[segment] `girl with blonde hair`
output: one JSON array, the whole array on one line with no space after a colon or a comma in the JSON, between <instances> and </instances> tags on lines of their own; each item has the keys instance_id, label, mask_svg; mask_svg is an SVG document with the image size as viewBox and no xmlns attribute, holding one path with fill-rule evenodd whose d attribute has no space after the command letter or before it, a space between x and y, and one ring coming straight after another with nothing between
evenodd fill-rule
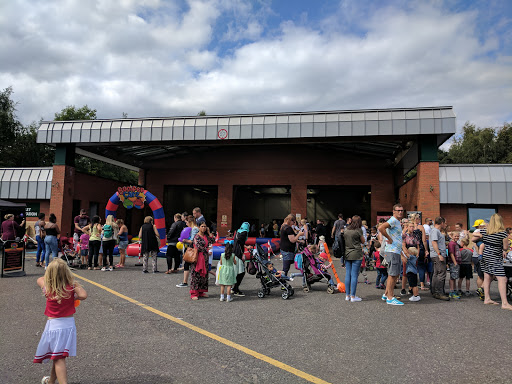
<instances>
[{"instance_id":1,"label":"girl with blonde hair","mask_svg":"<svg viewBox=\"0 0 512 384\"><path fill-rule=\"evenodd\" d=\"M103 266L101 271L113 271L113 254L117 239L117 233L119 232L119 228L116 223L113 215L108 215L105 222L104 226L102 228L103 240L103 250L104 254L103 259Z\"/></svg>"},{"instance_id":2,"label":"girl with blonde hair","mask_svg":"<svg viewBox=\"0 0 512 384\"><path fill-rule=\"evenodd\" d=\"M485 244L482 262L483 262L484 278L483 289L484 287L484 304L490 304L499 305L490 298L490 285L496 275L498 282L498 288L502 301L501 305L502 309L512 310L512 305L509 304L507 298L507 279L503 265L504 257L509 248L508 236L502 218L499 214L494 214L491 218L486 228L482 229L478 232L473 232L472 241L475 242L481 239Z\"/></svg>"},{"instance_id":3,"label":"girl with blonde hair","mask_svg":"<svg viewBox=\"0 0 512 384\"><path fill-rule=\"evenodd\" d=\"M87 299L87 293L74 279L71 271L64 260L57 258L49 264L44 276L38 279L37 283L41 288L46 299L46 308L44 314L49 317L37 348L33 363L41 363L52 359L53 363L50 376L43 377L42 383L56 382L67 383L66 357L76 356L76 328L73 315L75 311L75 299L82 300Z\"/></svg>"}]
</instances>

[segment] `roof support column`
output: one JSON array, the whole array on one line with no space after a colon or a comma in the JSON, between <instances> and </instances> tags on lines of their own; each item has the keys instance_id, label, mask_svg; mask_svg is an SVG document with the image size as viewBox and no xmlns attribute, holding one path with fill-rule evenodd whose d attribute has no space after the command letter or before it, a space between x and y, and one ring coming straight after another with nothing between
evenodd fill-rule
<instances>
[{"instance_id":1,"label":"roof support column","mask_svg":"<svg viewBox=\"0 0 512 384\"><path fill-rule=\"evenodd\" d=\"M217 216L217 229L220 236L226 236L228 229L230 229L232 225L233 198L233 184L226 183L218 184ZM238 228L233 228L234 231Z\"/></svg>"},{"instance_id":2,"label":"roof support column","mask_svg":"<svg viewBox=\"0 0 512 384\"><path fill-rule=\"evenodd\" d=\"M440 215L440 202L439 179L439 161L421 161L417 167L417 210L422 212L423 219L428 217L433 219Z\"/></svg>"},{"instance_id":3,"label":"roof support column","mask_svg":"<svg viewBox=\"0 0 512 384\"><path fill-rule=\"evenodd\" d=\"M55 152L55 161L53 165L53 173L50 206L50 212L56 215L58 225L61 230L61 235L73 235L73 219L72 214L75 179L75 144L57 144Z\"/></svg>"},{"instance_id":4,"label":"roof support column","mask_svg":"<svg viewBox=\"0 0 512 384\"><path fill-rule=\"evenodd\" d=\"M291 213L294 215L300 214L302 219L307 216L307 184L291 184Z\"/></svg>"}]
</instances>

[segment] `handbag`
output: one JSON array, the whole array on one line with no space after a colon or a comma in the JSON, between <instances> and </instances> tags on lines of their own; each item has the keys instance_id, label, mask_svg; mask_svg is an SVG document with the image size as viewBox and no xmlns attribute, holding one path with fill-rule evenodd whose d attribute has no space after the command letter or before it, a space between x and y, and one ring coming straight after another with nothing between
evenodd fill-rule
<instances>
[{"instance_id":1,"label":"handbag","mask_svg":"<svg viewBox=\"0 0 512 384\"><path fill-rule=\"evenodd\" d=\"M197 262L198 256L198 252L197 248L189 247L185 252L184 257L183 255L183 260L188 263L193 264Z\"/></svg>"}]
</instances>

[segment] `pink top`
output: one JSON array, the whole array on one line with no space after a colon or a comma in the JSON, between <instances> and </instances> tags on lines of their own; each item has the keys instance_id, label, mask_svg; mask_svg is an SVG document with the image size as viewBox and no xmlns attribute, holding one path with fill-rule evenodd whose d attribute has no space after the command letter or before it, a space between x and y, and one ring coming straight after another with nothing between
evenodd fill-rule
<instances>
[{"instance_id":1,"label":"pink top","mask_svg":"<svg viewBox=\"0 0 512 384\"><path fill-rule=\"evenodd\" d=\"M69 291L69 298L62 298L59 305L57 300L47 298L46 307L44 314L49 317L55 318L72 316L76 312L74 304L74 289L71 285L65 288Z\"/></svg>"},{"instance_id":2,"label":"pink top","mask_svg":"<svg viewBox=\"0 0 512 384\"><path fill-rule=\"evenodd\" d=\"M89 243L89 235L84 233L80 237L80 246L81 250L86 250L90 247L88 247Z\"/></svg>"}]
</instances>

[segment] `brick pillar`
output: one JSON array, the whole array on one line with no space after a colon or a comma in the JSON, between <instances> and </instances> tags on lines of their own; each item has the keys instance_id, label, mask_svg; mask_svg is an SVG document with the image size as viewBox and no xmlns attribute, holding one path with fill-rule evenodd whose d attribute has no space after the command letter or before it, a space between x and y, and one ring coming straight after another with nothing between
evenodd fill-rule
<instances>
[{"instance_id":1,"label":"brick pillar","mask_svg":"<svg viewBox=\"0 0 512 384\"><path fill-rule=\"evenodd\" d=\"M232 225L232 217L233 195L233 184L224 183L219 185L218 186L217 216L217 225L219 236L226 236L228 229L230 229ZM224 218L225 220L221 220Z\"/></svg>"},{"instance_id":2,"label":"brick pillar","mask_svg":"<svg viewBox=\"0 0 512 384\"><path fill-rule=\"evenodd\" d=\"M67 165L53 165L53 173L51 194L50 207L50 213L54 213L57 218L57 223L61 231L61 235L65 236L67 233L72 237L74 227L72 214L75 178L75 168Z\"/></svg>"},{"instance_id":3,"label":"brick pillar","mask_svg":"<svg viewBox=\"0 0 512 384\"><path fill-rule=\"evenodd\" d=\"M301 218L305 218L307 215L307 185L303 184L292 184L291 187L291 214L295 215L297 214L301 214Z\"/></svg>"},{"instance_id":4,"label":"brick pillar","mask_svg":"<svg viewBox=\"0 0 512 384\"><path fill-rule=\"evenodd\" d=\"M439 163L436 161L429 162L420 162L417 167L417 210L422 212L423 218L429 217L433 219L440 215L440 202L439 179Z\"/></svg>"},{"instance_id":5,"label":"brick pillar","mask_svg":"<svg viewBox=\"0 0 512 384\"><path fill-rule=\"evenodd\" d=\"M138 185L141 186L146 187L145 184L145 179L146 171L143 169L139 169L138 181Z\"/></svg>"}]
</instances>

